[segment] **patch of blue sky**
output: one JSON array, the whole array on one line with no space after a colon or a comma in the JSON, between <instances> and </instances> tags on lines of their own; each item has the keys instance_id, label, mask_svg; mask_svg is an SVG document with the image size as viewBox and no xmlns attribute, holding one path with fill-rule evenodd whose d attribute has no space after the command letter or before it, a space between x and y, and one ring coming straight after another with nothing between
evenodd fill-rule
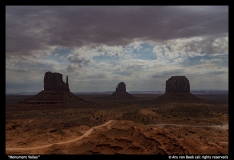
<instances>
[{"instance_id":1,"label":"patch of blue sky","mask_svg":"<svg viewBox=\"0 0 234 160\"><path fill-rule=\"evenodd\" d=\"M202 59L206 59L209 57L206 55L202 56L190 57L187 57L186 61L181 62L182 65L186 67L187 66L191 66L196 65L202 63L201 60Z\"/></svg>"},{"instance_id":2,"label":"patch of blue sky","mask_svg":"<svg viewBox=\"0 0 234 160\"><path fill-rule=\"evenodd\" d=\"M223 54L223 55L209 56L210 60L214 59L218 60L216 59L220 59L220 61L215 61L216 64L222 66L228 67L228 62L229 64L228 59L229 59L228 54Z\"/></svg>"},{"instance_id":3,"label":"patch of blue sky","mask_svg":"<svg viewBox=\"0 0 234 160\"><path fill-rule=\"evenodd\" d=\"M216 64L216 66L225 67L226 67L228 68L228 64L224 62L220 62L219 61L215 62L212 62Z\"/></svg>"},{"instance_id":4,"label":"patch of blue sky","mask_svg":"<svg viewBox=\"0 0 234 160\"><path fill-rule=\"evenodd\" d=\"M106 52L104 55L96 56L92 57L92 60L98 63L103 62L108 62L114 65L116 65L119 61L120 58L117 56L109 56Z\"/></svg>"},{"instance_id":5,"label":"patch of blue sky","mask_svg":"<svg viewBox=\"0 0 234 160\"><path fill-rule=\"evenodd\" d=\"M214 55L216 56L210 55L207 56L211 58L211 59L214 58L218 58L227 59L228 61L228 54L221 54L217 55Z\"/></svg>"},{"instance_id":6,"label":"patch of blue sky","mask_svg":"<svg viewBox=\"0 0 234 160\"><path fill-rule=\"evenodd\" d=\"M130 46L127 48L126 49L126 50L130 50L132 52L127 52L132 55L130 56L135 59L150 60L155 60L156 58L154 53L153 52L154 45L153 45L149 43L142 43L144 44L140 44L139 47L136 47Z\"/></svg>"},{"instance_id":7,"label":"patch of blue sky","mask_svg":"<svg viewBox=\"0 0 234 160\"><path fill-rule=\"evenodd\" d=\"M66 57L70 54L72 54L72 50L69 48L59 48L61 49L57 49L52 52L51 53L50 57L47 58L50 60L54 60L62 63L62 61L63 63L65 59L67 59Z\"/></svg>"},{"instance_id":8,"label":"patch of blue sky","mask_svg":"<svg viewBox=\"0 0 234 160\"><path fill-rule=\"evenodd\" d=\"M214 63L221 66L226 66L227 68L228 64L228 56L227 54L221 55L213 56L206 54L202 56L191 57L187 57L186 61L181 62L182 65L187 66L191 66L199 64L204 63L204 61L208 61L212 62L210 61L214 60L213 63ZM219 60L220 58L220 62Z\"/></svg>"}]
</instances>

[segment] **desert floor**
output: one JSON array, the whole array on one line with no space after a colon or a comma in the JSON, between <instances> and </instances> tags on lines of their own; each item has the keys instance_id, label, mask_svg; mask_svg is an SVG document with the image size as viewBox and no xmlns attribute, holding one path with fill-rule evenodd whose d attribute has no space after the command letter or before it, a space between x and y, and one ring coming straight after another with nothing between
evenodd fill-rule
<instances>
[{"instance_id":1,"label":"desert floor","mask_svg":"<svg viewBox=\"0 0 234 160\"><path fill-rule=\"evenodd\" d=\"M206 100L198 103L174 103L170 102L164 103L158 103L153 99L160 95L141 94L143 95L133 95L139 98L133 100L123 99L115 99L105 95L78 95L78 97L85 99L87 103L82 103L75 105L25 105L16 103L30 96L6 96L6 154L228 154L228 148L229 144L228 135L228 95L196 95Z\"/></svg>"}]
</instances>

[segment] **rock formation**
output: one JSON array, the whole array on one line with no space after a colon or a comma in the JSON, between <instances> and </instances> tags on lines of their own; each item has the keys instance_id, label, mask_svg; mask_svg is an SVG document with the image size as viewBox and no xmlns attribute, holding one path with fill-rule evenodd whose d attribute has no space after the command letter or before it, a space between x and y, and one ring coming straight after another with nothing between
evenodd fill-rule
<instances>
[{"instance_id":1,"label":"rock formation","mask_svg":"<svg viewBox=\"0 0 234 160\"><path fill-rule=\"evenodd\" d=\"M114 93L113 92L111 96L117 98L131 98L129 99L133 98L137 98L133 96L127 92L126 91L126 84L124 82L120 82L116 87L116 91Z\"/></svg>"},{"instance_id":2,"label":"rock formation","mask_svg":"<svg viewBox=\"0 0 234 160\"><path fill-rule=\"evenodd\" d=\"M126 92L126 86L124 82L120 82L116 87L116 91L122 91Z\"/></svg>"},{"instance_id":3,"label":"rock formation","mask_svg":"<svg viewBox=\"0 0 234 160\"><path fill-rule=\"evenodd\" d=\"M66 90L70 91L69 88L68 80L68 76L67 75L66 84L63 80L62 74L58 73L56 73L46 72L44 78L44 90Z\"/></svg>"},{"instance_id":4,"label":"rock formation","mask_svg":"<svg viewBox=\"0 0 234 160\"><path fill-rule=\"evenodd\" d=\"M196 101L201 100L201 99L190 93L190 87L189 80L184 76L171 76L171 78L170 78L166 81L166 85L165 94L162 95L157 98L157 100L162 101L168 102L173 101L192 101Z\"/></svg>"},{"instance_id":5,"label":"rock formation","mask_svg":"<svg viewBox=\"0 0 234 160\"><path fill-rule=\"evenodd\" d=\"M190 92L190 87L189 80L184 76L171 76L171 78L169 78L166 82L166 88L165 92L167 93L172 92Z\"/></svg>"},{"instance_id":6,"label":"rock formation","mask_svg":"<svg viewBox=\"0 0 234 160\"><path fill-rule=\"evenodd\" d=\"M27 104L59 104L70 103L68 104L80 102L80 100L84 100L76 96L70 92L68 81L68 75L66 78L66 84L63 80L62 74L58 73L56 73L46 72L44 78L44 90L33 96L18 103Z\"/></svg>"}]
</instances>

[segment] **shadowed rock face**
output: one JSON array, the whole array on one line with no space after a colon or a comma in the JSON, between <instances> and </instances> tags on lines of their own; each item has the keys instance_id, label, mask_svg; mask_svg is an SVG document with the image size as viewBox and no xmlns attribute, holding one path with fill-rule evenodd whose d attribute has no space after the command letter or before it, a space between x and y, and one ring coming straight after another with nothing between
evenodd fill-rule
<instances>
[{"instance_id":1,"label":"shadowed rock face","mask_svg":"<svg viewBox=\"0 0 234 160\"><path fill-rule=\"evenodd\" d=\"M190 90L190 86L189 81L185 76L171 76L171 78L169 78L166 82L166 91L165 91L166 93L173 92L188 92L189 94Z\"/></svg>"},{"instance_id":2,"label":"shadowed rock face","mask_svg":"<svg viewBox=\"0 0 234 160\"><path fill-rule=\"evenodd\" d=\"M126 86L124 82L120 82L116 87L116 91L125 91L126 93Z\"/></svg>"},{"instance_id":3,"label":"shadowed rock face","mask_svg":"<svg viewBox=\"0 0 234 160\"><path fill-rule=\"evenodd\" d=\"M66 83L63 81L62 74L58 73L57 73L46 72L44 78L44 90L67 90L69 91L68 77L67 76Z\"/></svg>"},{"instance_id":4,"label":"shadowed rock face","mask_svg":"<svg viewBox=\"0 0 234 160\"><path fill-rule=\"evenodd\" d=\"M70 92L68 81L68 77L66 77L66 84L63 80L62 75L63 74L57 73L46 72L44 78L44 90L33 96L18 103L27 104L65 104L63 103L72 104L76 104L84 100L76 96Z\"/></svg>"},{"instance_id":5,"label":"shadowed rock face","mask_svg":"<svg viewBox=\"0 0 234 160\"><path fill-rule=\"evenodd\" d=\"M201 99L190 93L190 87L189 80L184 76L171 76L166 82L166 86L165 93L157 98L156 99L163 102L170 102L174 101L179 102L183 102L196 101L201 100Z\"/></svg>"},{"instance_id":6,"label":"shadowed rock face","mask_svg":"<svg viewBox=\"0 0 234 160\"><path fill-rule=\"evenodd\" d=\"M127 92L126 91L126 84L124 82L120 82L116 87L116 91L114 93L113 92L111 96L113 97L124 98L137 98L133 96Z\"/></svg>"}]
</instances>

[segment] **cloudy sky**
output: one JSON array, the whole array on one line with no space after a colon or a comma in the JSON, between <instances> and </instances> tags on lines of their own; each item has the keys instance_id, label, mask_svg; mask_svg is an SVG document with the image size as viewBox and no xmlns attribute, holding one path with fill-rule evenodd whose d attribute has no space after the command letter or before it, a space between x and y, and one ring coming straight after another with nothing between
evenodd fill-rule
<instances>
[{"instance_id":1,"label":"cloudy sky","mask_svg":"<svg viewBox=\"0 0 234 160\"><path fill-rule=\"evenodd\" d=\"M45 72L49 71L63 73L63 81L68 75L70 88L71 92L79 92L114 91L116 86L120 82L125 82L128 91L165 91L165 83L171 76L180 75L185 76L189 79L191 90L210 89L221 89L228 90L228 6L6 6L6 92L40 92L43 88L43 81Z\"/></svg>"}]
</instances>

